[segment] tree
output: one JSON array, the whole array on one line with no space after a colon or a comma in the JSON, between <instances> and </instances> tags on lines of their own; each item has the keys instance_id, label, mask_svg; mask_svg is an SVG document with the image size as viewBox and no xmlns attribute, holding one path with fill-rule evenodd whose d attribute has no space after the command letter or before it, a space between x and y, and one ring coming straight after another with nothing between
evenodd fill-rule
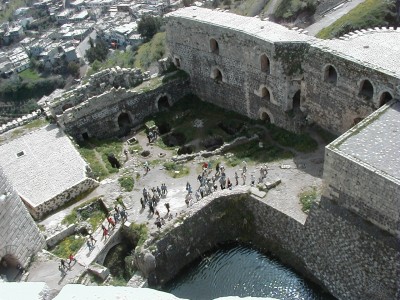
<instances>
[{"instance_id":1,"label":"tree","mask_svg":"<svg viewBox=\"0 0 400 300\"><path fill-rule=\"evenodd\" d=\"M93 45L93 41L89 40L89 42L91 46L88 50L87 48L85 55L89 62L92 63L96 60L100 61L104 61L107 57L109 51L108 46L106 42L98 38L96 41L95 45Z\"/></svg>"},{"instance_id":2,"label":"tree","mask_svg":"<svg viewBox=\"0 0 400 300\"><path fill-rule=\"evenodd\" d=\"M78 78L80 74L80 67L78 63L72 61L68 64L67 69L68 71L73 77Z\"/></svg>"},{"instance_id":3,"label":"tree","mask_svg":"<svg viewBox=\"0 0 400 300\"><path fill-rule=\"evenodd\" d=\"M150 40L160 29L162 24L162 21L160 17L154 17L150 15L143 15L141 19L138 24L138 32L141 36L143 38L146 40Z\"/></svg>"}]
</instances>

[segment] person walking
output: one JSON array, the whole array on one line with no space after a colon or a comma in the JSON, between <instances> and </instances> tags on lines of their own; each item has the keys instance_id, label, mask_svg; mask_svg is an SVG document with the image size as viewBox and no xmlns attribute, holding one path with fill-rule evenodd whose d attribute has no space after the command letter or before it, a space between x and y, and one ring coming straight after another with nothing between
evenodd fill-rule
<instances>
[{"instance_id":1,"label":"person walking","mask_svg":"<svg viewBox=\"0 0 400 300\"><path fill-rule=\"evenodd\" d=\"M170 212L170 204L168 203L166 203L164 204L167 210L167 214L171 213Z\"/></svg>"},{"instance_id":2,"label":"person walking","mask_svg":"<svg viewBox=\"0 0 400 300\"><path fill-rule=\"evenodd\" d=\"M235 176L236 186L240 183L238 181L239 177L236 171L235 170Z\"/></svg>"},{"instance_id":3,"label":"person walking","mask_svg":"<svg viewBox=\"0 0 400 300\"><path fill-rule=\"evenodd\" d=\"M66 268L65 261L64 259L61 259L60 264L60 265L64 270Z\"/></svg>"},{"instance_id":4,"label":"person walking","mask_svg":"<svg viewBox=\"0 0 400 300\"><path fill-rule=\"evenodd\" d=\"M109 226L108 226L110 229L110 224L114 230L114 227L115 229L116 224L114 220L113 220L111 216L110 215L107 219Z\"/></svg>"},{"instance_id":5,"label":"person walking","mask_svg":"<svg viewBox=\"0 0 400 300\"><path fill-rule=\"evenodd\" d=\"M70 269L71 265L71 264L73 260L75 264L76 262L76 260L72 253L71 254L70 252L69 259L68 264Z\"/></svg>"},{"instance_id":6,"label":"person walking","mask_svg":"<svg viewBox=\"0 0 400 300\"><path fill-rule=\"evenodd\" d=\"M95 246L91 243L90 239L87 239L86 244L89 250L90 253L93 249L94 247Z\"/></svg>"},{"instance_id":7,"label":"person walking","mask_svg":"<svg viewBox=\"0 0 400 300\"><path fill-rule=\"evenodd\" d=\"M89 239L92 244L93 247L94 245L94 243L98 241L93 237L92 233L89 233Z\"/></svg>"},{"instance_id":8,"label":"person walking","mask_svg":"<svg viewBox=\"0 0 400 300\"><path fill-rule=\"evenodd\" d=\"M106 239L109 234L107 228L106 229L103 225L103 237Z\"/></svg>"}]
</instances>

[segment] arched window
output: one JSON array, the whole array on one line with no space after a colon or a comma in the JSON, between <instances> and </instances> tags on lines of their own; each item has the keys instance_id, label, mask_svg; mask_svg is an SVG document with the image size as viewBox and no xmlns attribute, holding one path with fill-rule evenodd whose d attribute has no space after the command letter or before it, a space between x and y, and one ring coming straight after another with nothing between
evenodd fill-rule
<instances>
[{"instance_id":1,"label":"arched window","mask_svg":"<svg viewBox=\"0 0 400 300\"><path fill-rule=\"evenodd\" d=\"M292 99L293 101L293 103L292 108L295 109L300 108L301 92L299 89L294 95Z\"/></svg>"},{"instance_id":2,"label":"arched window","mask_svg":"<svg viewBox=\"0 0 400 300\"><path fill-rule=\"evenodd\" d=\"M157 103L158 103L157 105L159 110L161 111L162 110L168 110L168 109L170 106L168 99L168 97L167 96L163 96L159 98Z\"/></svg>"},{"instance_id":3,"label":"arched window","mask_svg":"<svg viewBox=\"0 0 400 300\"><path fill-rule=\"evenodd\" d=\"M219 54L219 46L217 41L213 38L211 38L210 41L210 51L215 54Z\"/></svg>"},{"instance_id":4,"label":"arched window","mask_svg":"<svg viewBox=\"0 0 400 300\"><path fill-rule=\"evenodd\" d=\"M336 69L331 65L330 65L325 68L324 81L332 84L336 85L338 76L337 73Z\"/></svg>"},{"instance_id":5,"label":"arched window","mask_svg":"<svg viewBox=\"0 0 400 300\"><path fill-rule=\"evenodd\" d=\"M362 81L360 89L359 96L363 97L368 100L372 99L373 98L374 90L372 83L368 80L367 79L363 81Z\"/></svg>"},{"instance_id":6,"label":"arched window","mask_svg":"<svg viewBox=\"0 0 400 300\"><path fill-rule=\"evenodd\" d=\"M180 59L179 58L175 58L175 66L178 68L180 68Z\"/></svg>"},{"instance_id":7,"label":"arched window","mask_svg":"<svg viewBox=\"0 0 400 300\"><path fill-rule=\"evenodd\" d=\"M216 82L221 82L223 81L223 77L221 71L217 68L216 68L213 70L212 77Z\"/></svg>"},{"instance_id":8,"label":"arched window","mask_svg":"<svg viewBox=\"0 0 400 300\"><path fill-rule=\"evenodd\" d=\"M268 124L272 123L271 122L271 119L268 113L266 112L262 112L261 115L261 120Z\"/></svg>"},{"instance_id":9,"label":"arched window","mask_svg":"<svg viewBox=\"0 0 400 300\"><path fill-rule=\"evenodd\" d=\"M266 55L264 54L262 55L261 55L260 59L261 71L266 73L269 74L270 74L270 61Z\"/></svg>"},{"instance_id":10,"label":"arched window","mask_svg":"<svg viewBox=\"0 0 400 300\"><path fill-rule=\"evenodd\" d=\"M126 113L121 113L118 118L118 124L121 129L126 128L131 126L131 121L129 115Z\"/></svg>"},{"instance_id":11,"label":"arched window","mask_svg":"<svg viewBox=\"0 0 400 300\"><path fill-rule=\"evenodd\" d=\"M380 107L387 103L388 102L393 99L392 95L388 92L384 92L384 94L383 92L380 98L379 104L379 108Z\"/></svg>"},{"instance_id":12,"label":"arched window","mask_svg":"<svg viewBox=\"0 0 400 300\"><path fill-rule=\"evenodd\" d=\"M262 99L267 100L265 101L270 101L270 94L269 90L265 87L263 87L261 91L261 95Z\"/></svg>"}]
</instances>

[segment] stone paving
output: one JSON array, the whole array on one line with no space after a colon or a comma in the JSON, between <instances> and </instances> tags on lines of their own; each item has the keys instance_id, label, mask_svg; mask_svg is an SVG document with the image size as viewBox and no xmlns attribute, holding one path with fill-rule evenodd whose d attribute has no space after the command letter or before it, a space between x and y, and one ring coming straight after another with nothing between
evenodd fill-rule
<instances>
[{"instance_id":1,"label":"stone paving","mask_svg":"<svg viewBox=\"0 0 400 300\"><path fill-rule=\"evenodd\" d=\"M128 159L123 165L119 173L122 174L126 168L141 175L135 181L135 186L133 192L123 192L118 184L118 173L102 181L98 187L84 199L70 207L51 216L41 222L46 228L46 232L55 232L59 226L62 220L74 207L87 200L100 195L109 207L113 207L115 199L121 194L128 213L128 222L147 223L151 233L157 230L155 223L156 216L150 214L148 208L143 210L139 201L142 196L143 187L149 188L159 186L163 183L167 184L168 191L167 195L161 199L156 207L162 217L167 218L167 210L164 204L169 203L173 218L185 211L190 211L185 202L186 190L186 182L190 183L194 191L200 186L197 177L201 170L202 164L210 159L198 158L186 163L190 170L190 174L181 178L172 178L163 167L161 163L152 167L148 173L144 174L143 163L148 160L159 158L159 153L164 153L167 157L171 157L171 153L146 142L147 138L141 134L135 135L144 150L150 150L152 158L142 158L139 154L129 155ZM293 159L283 160L268 164L269 171L266 181L273 181L278 178L282 181L277 187L269 191L262 200L279 210L286 213L301 223L305 222L307 215L302 212L297 195L304 189L313 185L320 187L322 183L322 169L324 148L322 144L316 152L309 154L299 154ZM100 227L93 233L97 243L90 253L85 243L76 255L78 268L82 272L92 262L106 244L102 237L102 231ZM250 188L250 178L252 173L258 181L260 165L248 164L247 169L247 178L245 186L239 174L239 190L245 190ZM225 173L233 185L233 191L238 189L235 184L234 174L236 170L240 174L242 170L240 165L234 168L224 165L226 169ZM35 268L32 272L37 281L43 280L48 281L46 275L36 274ZM57 265L51 266L53 274L57 269ZM207 202L194 201L197 206ZM68 280L60 282L60 289ZM211 174L215 174L215 164L214 166ZM119 229L110 232L112 236ZM102 223L107 227L107 220ZM213 157L214 160L224 157ZM172 221L166 220L166 225ZM258 196L264 196L257 192Z\"/></svg>"}]
</instances>

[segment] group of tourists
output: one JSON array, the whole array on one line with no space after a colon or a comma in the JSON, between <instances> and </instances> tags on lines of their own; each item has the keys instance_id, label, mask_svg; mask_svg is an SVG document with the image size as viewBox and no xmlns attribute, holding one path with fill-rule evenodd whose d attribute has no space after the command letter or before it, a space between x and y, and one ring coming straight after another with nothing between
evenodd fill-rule
<instances>
[{"instance_id":1,"label":"group of tourists","mask_svg":"<svg viewBox=\"0 0 400 300\"><path fill-rule=\"evenodd\" d=\"M76 259L72 253L70 253L70 254L67 261L63 259L60 260L59 270L60 270L63 276L64 274L65 276L67 268L69 271L71 268L71 264L73 261L75 265L76 261ZM68 263L68 268L67 266Z\"/></svg>"}]
</instances>

